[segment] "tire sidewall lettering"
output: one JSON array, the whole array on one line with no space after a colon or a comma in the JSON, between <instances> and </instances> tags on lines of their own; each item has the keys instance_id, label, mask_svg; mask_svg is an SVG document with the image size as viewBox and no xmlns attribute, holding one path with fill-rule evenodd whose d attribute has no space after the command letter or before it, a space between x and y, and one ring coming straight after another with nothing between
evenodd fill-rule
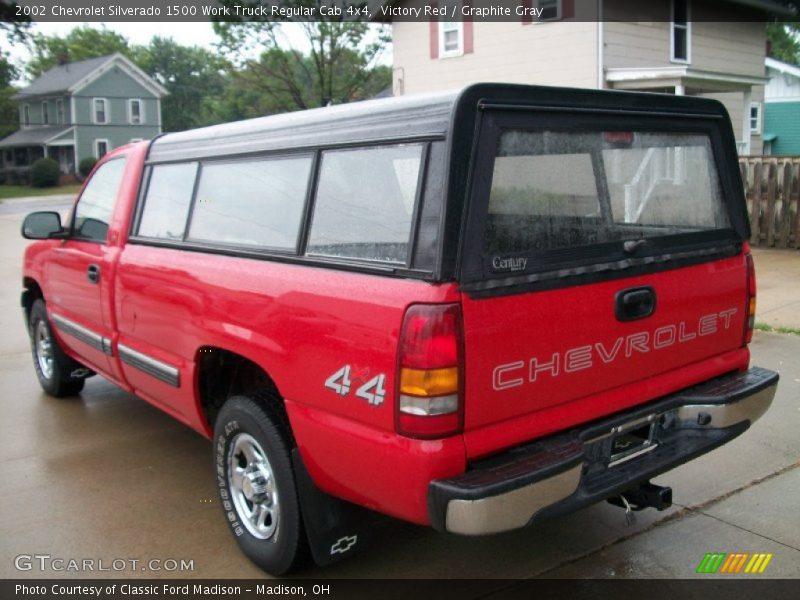
<instances>
[{"instance_id":1,"label":"tire sidewall lettering","mask_svg":"<svg viewBox=\"0 0 800 600\"><path fill-rule=\"evenodd\" d=\"M240 537L245 533L245 529L239 519L233 504L230 499L230 493L227 483L227 462L226 458L229 447L235 433L238 433L241 428L238 420L232 420L225 424L224 433L217 437L215 447L216 463L215 468L217 479L218 491L223 508L232 531L236 537Z\"/></svg>"}]
</instances>

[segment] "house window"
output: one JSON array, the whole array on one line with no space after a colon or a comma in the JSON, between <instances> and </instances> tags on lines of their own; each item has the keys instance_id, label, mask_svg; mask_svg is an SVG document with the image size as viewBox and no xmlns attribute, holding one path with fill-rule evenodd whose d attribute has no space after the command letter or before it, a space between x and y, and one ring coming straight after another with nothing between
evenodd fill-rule
<instances>
[{"instance_id":1,"label":"house window","mask_svg":"<svg viewBox=\"0 0 800 600\"><path fill-rule=\"evenodd\" d=\"M562 17L562 4L561 0L538 0L537 4L540 11L539 21L547 21L560 20Z\"/></svg>"},{"instance_id":2,"label":"house window","mask_svg":"<svg viewBox=\"0 0 800 600\"><path fill-rule=\"evenodd\" d=\"M144 123L144 107L142 101L139 99L128 99L128 118L130 124L140 124Z\"/></svg>"},{"instance_id":3,"label":"house window","mask_svg":"<svg viewBox=\"0 0 800 600\"><path fill-rule=\"evenodd\" d=\"M690 63L690 49L691 23L689 19L689 0L673 0L672 5L671 44L671 60L674 62L679 62Z\"/></svg>"},{"instance_id":4,"label":"house window","mask_svg":"<svg viewBox=\"0 0 800 600\"><path fill-rule=\"evenodd\" d=\"M439 29L439 58L459 56L463 55L463 22L441 22Z\"/></svg>"},{"instance_id":5,"label":"house window","mask_svg":"<svg viewBox=\"0 0 800 600\"><path fill-rule=\"evenodd\" d=\"M64 124L65 120L64 107L63 100L59 99L56 102L57 124Z\"/></svg>"},{"instance_id":6,"label":"house window","mask_svg":"<svg viewBox=\"0 0 800 600\"><path fill-rule=\"evenodd\" d=\"M109 143L107 139L96 139L94 143L95 147L95 158L99 159L106 154L109 150Z\"/></svg>"},{"instance_id":7,"label":"house window","mask_svg":"<svg viewBox=\"0 0 800 600\"><path fill-rule=\"evenodd\" d=\"M30 125L30 107L28 104L24 104L26 105L23 105L23 123L26 127Z\"/></svg>"},{"instance_id":8,"label":"house window","mask_svg":"<svg viewBox=\"0 0 800 600\"><path fill-rule=\"evenodd\" d=\"M47 125L49 124L49 119L48 104L45 100L41 103L42 123L42 124Z\"/></svg>"},{"instance_id":9,"label":"house window","mask_svg":"<svg viewBox=\"0 0 800 600\"><path fill-rule=\"evenodd\" d=\"M750 132L753 134L760 134L762 129L761 122L761 103L755 102L750 104Z\"/></svg>"},{"instance_id":10,"label":"house window","mask_svg":"<svg viewBox=\"0 0 800 600\"><path fill-rule=\"evenodd\" d=\"M94 123L99 124L105 124L108 122L107 101L105 98L93 98L93 115Z\"/></svg>"}]
</instances>

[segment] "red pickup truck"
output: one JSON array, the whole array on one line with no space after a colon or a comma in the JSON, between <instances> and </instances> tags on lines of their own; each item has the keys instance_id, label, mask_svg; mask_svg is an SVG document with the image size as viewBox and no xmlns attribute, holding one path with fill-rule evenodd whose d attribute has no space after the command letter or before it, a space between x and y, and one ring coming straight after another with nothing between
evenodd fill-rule
<instances>
[{"instance_id":1,"label":"red pickup truck","mask_svg":"<svg viewBox=\"0 0 800 600\"><path fill-rule=\"evenodd\" d=\"M360 512L365 508L452 533L475 535L507 531L608 498L630 510L669 507L672 491L648 480L739 436L769 407L778 374L748 365L755 306L755 279L748 247L749 228L731 125L722 104L701 98L480 83L455 93L362 102L175 133L116 149L98 161L64 224L57 213L33 213L23 223L23 236L38 240L25 250L22 304L31 337L35 371L44 390L55 397L76 394L95 372L148 401L213 441L213 468L226 521L246 555L270 573L286 573L309 553L322 565L356 551L369 532Z\"/></svg>"}]
</instances>

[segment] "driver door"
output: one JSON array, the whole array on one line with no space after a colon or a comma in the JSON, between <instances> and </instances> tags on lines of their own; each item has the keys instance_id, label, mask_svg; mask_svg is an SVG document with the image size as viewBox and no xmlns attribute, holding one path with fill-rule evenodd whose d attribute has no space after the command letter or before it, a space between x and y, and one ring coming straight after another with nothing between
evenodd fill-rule
<instances>
[{"instance_id":1,"label":"driver door","mask_svg":"<svg viewBox=\"0 0 800 600\"><path fill-rule=\"evenodd\" d=\"M113 286L111 267L115 253L108 245L107 239L109 226L126 163L125 155L107 161L97 168L85 186L72 212L70 236L53 249L46 279L49 283L48 304L51 321L63 343L77 354L90 368L107 375L114 374L116 370L111 362L113 325L111 306Z\"/></svg>"}]
</instances>

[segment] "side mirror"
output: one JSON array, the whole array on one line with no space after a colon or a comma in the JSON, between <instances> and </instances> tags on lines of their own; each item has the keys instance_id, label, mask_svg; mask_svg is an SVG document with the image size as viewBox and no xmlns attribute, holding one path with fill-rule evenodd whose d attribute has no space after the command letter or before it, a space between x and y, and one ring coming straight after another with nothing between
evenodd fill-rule
<instances>
[{"instance_id":1,"label":"side mirror","mask_svg":"<svg viewBox=\"0 0 800 600\"><path fill-rule=\"evenodd\" d=\"M64 231L62 227L61 221L59 213L50 211L43 211L28 214L23 221L21 234L24 238L38 240L48 239Z\"/></svg>"}]
</instances>

